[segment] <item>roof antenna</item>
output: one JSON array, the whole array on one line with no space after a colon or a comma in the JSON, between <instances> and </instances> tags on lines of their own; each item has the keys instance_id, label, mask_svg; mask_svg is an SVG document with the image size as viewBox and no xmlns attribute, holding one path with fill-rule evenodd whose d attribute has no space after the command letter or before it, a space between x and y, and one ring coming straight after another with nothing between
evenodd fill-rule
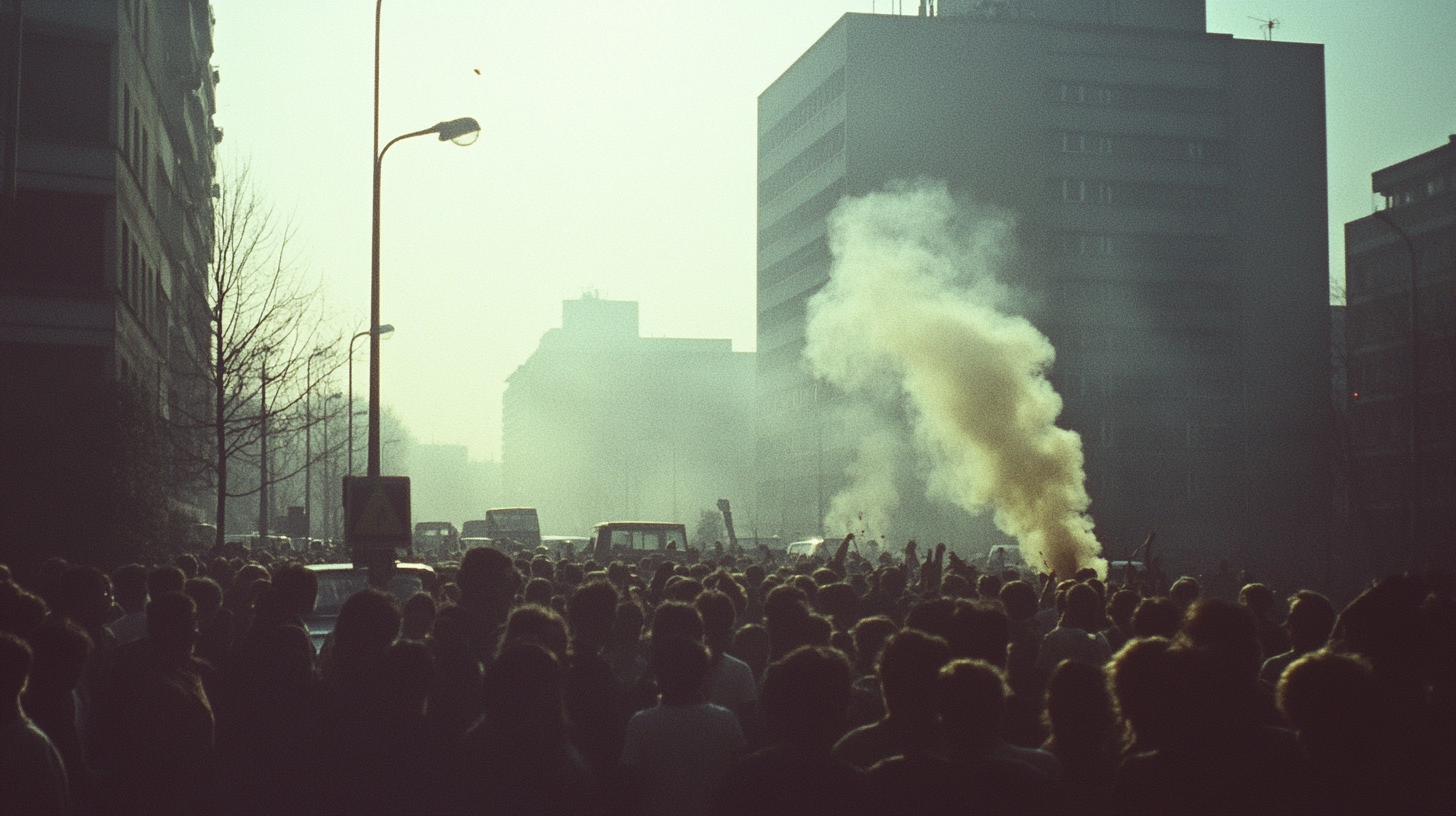
<instances>
[{"instance_id":1,"label":"roof antenna","mask_svg":"<svg viewBox=\"0 0 1456 816\"><path fill-rule=\"evenodd\" d=\"M1259 27L1264 33L1264 39L1271 42L1274 29L1282 22L1277 18L1263 18L1250 16L1249 19L1254 20L1260 23Z\"/></svg>"}]
</instances>

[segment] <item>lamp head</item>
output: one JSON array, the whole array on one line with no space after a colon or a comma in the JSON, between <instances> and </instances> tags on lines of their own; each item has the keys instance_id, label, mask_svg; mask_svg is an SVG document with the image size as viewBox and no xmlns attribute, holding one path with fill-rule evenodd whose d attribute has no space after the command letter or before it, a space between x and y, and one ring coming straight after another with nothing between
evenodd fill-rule
<instances>
[{"instance_id":1,"label":"lamp head","mask_svg":"<svg viewBox=\"0 0 1456 816\"><path fill-rule=\"evenodd\" d=\"M381 336L381 337L389 335L394 332L394 327L390 324L383 324L373 328L373 333Z\"/></svg>"},{"instance_id":2,"label":"lamp head","mask_svg":"<svg viewBox=\"0 0 1456 816\"><path fill-rule=\"evenodd\" d=\"M473 117L463 117L457 119L438 123L431 130L439 134L439 141L452 141L459 145L465 146L471 144L479 137L480 125Z\"/></svg>"}]
</instances>

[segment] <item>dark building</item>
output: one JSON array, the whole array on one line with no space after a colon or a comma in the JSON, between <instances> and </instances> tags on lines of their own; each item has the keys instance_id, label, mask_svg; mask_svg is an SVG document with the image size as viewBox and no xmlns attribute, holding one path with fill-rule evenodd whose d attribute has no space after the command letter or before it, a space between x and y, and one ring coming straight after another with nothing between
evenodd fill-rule
<instances>
[{"instance_id":1,"label":"dark building","mask_svg":"<svg viewBox=\"0 0 1456 816\"><path fill-rule=\"evenodd\" d=\"M508 505L538 507L543 533L584 536L596 522L619 520L682 521L692 532L702 510L713 510L717 499L732 500L741 534L750 536L754 521L749 493L751 489L753 354L732 351L730 340L639 337L637 302L584 298L563 302L562 327L548 330L533 355L510 376L503 397L502 480Z\"/></svg>"},{"instance_id":2,"label":"dark building","mask_svg":"<svg viewBox=\"0 0 1456 816\"><path fill-rule=\"evenodd\" d=\"M1330 511L1330 351L1323 53L1321 45L1239 39L1206 32L1202 0L1094 3L1065 0L983 3L945 1L934 16L845 15L759 97L758 340L758 490L762 514L790 536L819 530L826 500L845 484L856 441L833 410L845 398L811 379L802 363L807 303L827 282L831 263L825 219L841 198L878 191L893 181L925 177L946 182L953 193L1013 216L1015 250L1003 276L1027 295L1028 315L1058 349L1052 381L1066 401L1060 424L1081 432L1097 533L1111 558L1120 558L1153 529L1176 570L1210 569L1224 556L1264 574L1309 574L1324 568ZM963 513L925 500L924 484L907 489L890 535L985 546L993 541Z\"/></svg>"},{"instance_id":3,"label":"dark building","mask_svg":"<svg viewBox=\"0 0 1456 816\"><path fill-rule=\"evenodd\" d=\"M0 23L0 290L0 382L4 391L0 449L5 471L0 517L0 561L23 564L53 553L103 563L169 538L186 516L184 504L201 502L182 488L162 422L180 401L199 398L177 365L183 359L205 359L206 353L181 353L208 342L206 277L210 250L215 145L222 135L213 127L215 70L210 66L212 19L206 0L76 0L72 2L7 2Z\"/></svg>"},{"instance_id":4,"label":"dark building","mask_svg":"<svg viewBox=\"0 0 1456 816\"><path fill-rule=\"evenodd\" d=\"M1456 134L1445 145L1373 173L1372 190L1381 197L1381 210L1345 225L1348 380L1352 520L1370 570L1389 570L1433 564L1456 566L1453 535L1456 525L1456 345L1456 143Z\"/></svg>"}]
</instances>

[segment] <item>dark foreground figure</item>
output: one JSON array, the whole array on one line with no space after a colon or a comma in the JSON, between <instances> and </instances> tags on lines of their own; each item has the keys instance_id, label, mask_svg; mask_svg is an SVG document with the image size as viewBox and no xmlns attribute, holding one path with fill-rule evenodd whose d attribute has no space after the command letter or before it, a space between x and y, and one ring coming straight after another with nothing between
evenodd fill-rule
<instances>
[{"instance_id":1,"label":"dark foreground figure","mask_svg":"<svg viewBox=\"0 0 1456 816\"><path fill-rule=\"evenodd\" d=\"M1192 578L1168 583L1155 573L1104 582L1088 573L1066 580L1009 570L987 575L943 551L872 563L841 550L833 558L781 565L720 552L701 562L692 551L612 563L475 549L438 568L440 580L404 605L375 588L348 599L322 652L317 654L301 619L315 606L318 578L301 564L184 557L175 565L122 567L112 575L52 559L33 577L0 568L0 814L100 813L795 814L1261 814L1452 813L1456 799L1456 604L1449 575L1390 576L1339 610L1320 594L1300 589L1284 604L1270 588L1248 580L1236 597L1208 597Z\"/></svg>"}]
</instances>

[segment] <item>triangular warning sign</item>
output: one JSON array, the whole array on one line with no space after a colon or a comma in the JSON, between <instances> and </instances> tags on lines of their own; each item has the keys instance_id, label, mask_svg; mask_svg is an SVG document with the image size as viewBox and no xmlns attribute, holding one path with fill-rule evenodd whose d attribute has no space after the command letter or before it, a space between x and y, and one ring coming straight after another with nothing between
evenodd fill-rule
<instances>
[{"instance_id":1,"label":"triangular warning sign","mask_svg":"<svg viewBox=\"0 0 1456 816\"><path fill-rule=\"evenodd\" d=\"M366 536L397 536L405 534L407 530L394 509L385 496L381 487L376 485L357 519L354 529L355 534Z\"/></svg>"}]
</instances>

